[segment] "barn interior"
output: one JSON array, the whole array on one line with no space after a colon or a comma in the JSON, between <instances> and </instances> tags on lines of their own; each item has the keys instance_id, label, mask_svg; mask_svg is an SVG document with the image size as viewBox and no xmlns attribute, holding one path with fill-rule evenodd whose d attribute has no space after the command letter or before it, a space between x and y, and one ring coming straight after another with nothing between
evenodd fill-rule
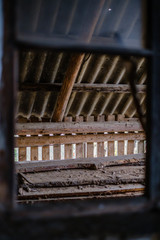
<instances>
[{"instance_id":1,"label":"barn interior","mask_svg":"<svg viewBox=\"0 0 160 240\"><path fill-rule=\"evenodd\" d=\"M147 58L137 50L145 46L145 30L142 24L144 20L141 11L141 1L104 0L96 1L70 0L54 1L50 2L42 0L43 1L28 1L18 1L17 13L18 17L16 32L19 43L18 57L16 60L18 68L17 75L18 83L17 91L15 145L15 155L17 182L17 203L22 204L31 204L80 199L107 198L129 198L143 195L145 190L145 162L146 144L145 125L147 73ZM126 50L132 47L135 51L129 54Z\"/></svg>"}]
</instances>

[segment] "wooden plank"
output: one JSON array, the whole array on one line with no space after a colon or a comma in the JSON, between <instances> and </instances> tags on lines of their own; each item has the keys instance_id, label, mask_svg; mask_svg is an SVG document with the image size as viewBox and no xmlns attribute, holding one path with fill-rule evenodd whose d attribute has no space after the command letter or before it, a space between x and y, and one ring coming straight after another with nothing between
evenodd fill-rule
<instances>
[{"instance_id":1,"label":"wooden plank","mask_svg":"<svg viewBox=\"0 0 160 240\"><path fill-rule=\"evenodd\" d=\"M31 161L37 161L38 159L38 147L31 147Z\"/></svg>"},{"instance_id":2,"label":"wooden plank","mask_svg":"<svg viewBox=\"0 0 160 240\"><path fill-rule=\"evenodd\" d=\"M19 147L41 146L57 144L66 144L70 143L74 144L79 144L83 142L102 142L112 140L116 141L133 140L145 140L146 137L144 133L143 132L139 132L139 133L127 133L112 134L114 133L108 134L96 134L76 135L68 135L62 136L58 135L52 136L43 136L41 137L39 136L23 137L16 138L16 146Z\"/></svg>"},{"instance_id":3,"label":"wooden plank","mask_svg":"<svg viewBox=\"0 0 160 240\"><path fill-rule=\"evenodd\" d=\"M54 160L61 159L61 145L59 144L54 144L54 152L53 150L54 156Z\"/></svg>"},{"instance_id":4,"label":"wooden plank","mask_svg":"<svg viewBox=\"0 0 160 240\"><path fill-rule=\"evenodd\" d=\"M38 148L39 144L37 147L32 146L31 149L31 161L37 161L38 159ZM30 136L29 139L30 141Z\"/></svg>"},{"instance_id":5,"label":"wooden plank","mask_svg":"<svg viewBox=\"0 0 160 240\"><path fill-rule=\"evenodd\" d=\"M48 150L50 150L49 147L50 146L43 146L42 149L42 160L50 160L50 151Z\"/></svg>"},{"instance_id":6,"label":"wooden plank","mask_svg":"<svg viewBox=\"0 0 160 240\"><path fill-rule=\"evenodd\" d=\"M128 140L127 147L127 154L133 154L134 152L134 141L132 140Z\"/></svg>"},{"instance_id":7,"label":"wooden plank","mask_svg":"<svg viewBox=\"0 0 160 240\"><path fill-rule=\"evenodd\" d=\"M95 143L91 142L87 142L87 157L89 158L93 157L94 145L93 144ZM87 116L86 119L87 122L94 122L94 116Z\"/></svg>"},{"instance_id":8,"label":"wooden plank","mask_svg":"<svg viewBox=\"0 0 160 240\"><path fill-rule=\"evenodd\" d=\"M98 142L97 145L97 157L104 157L105 153L104 150L104 142ZM98 123L99 122L104 122L105 120L105 116L103 115L99 116L97 118Z\"/></svg>"},{"instance_id":9,"label":"wooden plank","mask_svg":"<svg viewBox=\"0 0 160 240\"><path fill-rule=\"evenodd\" d=\"M117 93L130 93L130 86L127 84L96 84L78 83L74 83L72 91L79 92L94 92L92 91L99 92L108 93L112 92ZM61 90L62 84L60 83L22 83L19 87L19 91L43 91L51 92L49 91L56 92ZM136 85L138 94L139 93L146 93L146 85L144 85L138 84L140 85Z\"/></svg>"},{"instance_id":10,"label":"wooden plank","mask_svg":"<svg viewBox=\"0 0 160 240\"><path fill-rule=\"evenodd\" d=\"M108 141L108 156L114 156L115 155L114 152L114 141ZM111 122L115 120L115 115L108 115L107 118L107 120Z\"/></svg>"},{"instance_id":11,"label":"wooden plank","mask_svg":"<svg viewBox=\"0 0 160 240\"><path fill-rule=\"evenodd\" d=\"M144 141L142 140L138 142L138 153L144 153Z\"/></svg>"},{"instance_id":12,"label":"wooden plank","mask_svg":"<svg viewBox=\"0 0 160 240\"><path fill-rule=\"evenodd\" d=\"M71 159L73 157L73 153L72 144L65 144L65 159ZM66 122L72 122L72 117L65 117L64 120Z\"/></svg>"},{"instance_id":13,"label":"wooden plank","mask_svg":"<svg viewBox=\"0 0 160 240\"><path fill-rule=\"evenodd\" d=\"M124 155L124 141L118 141L118 155ZM120 113L117 117L117 121L123 121L124 119L124 115L120 115Z\"/></svg>"},{"instance_id":14,"label":"wooden plank","mask_svg":"<svg viewBox=\"0 0 160 240\"><path fill-rule=\"evenodd\" d=\"M26 147L20 147L19 150L19 159L17 160L22 161L26 161Z\"/></svg>"},{"instance_id":15,"label":"wooden plank","mask_svg":"<svg viewBox=\"0 0 160 240\"><path fill-rule=\"evenodd\" d=\"M80 122L82 123L77 122L73 122L71 123L67 122L63 122L55 123L50 122L28 123L17 123L16 126L16 134L19 135L28 135L26 134L34 135L43 134L41 135L50 134L60 134L65 133L63 134L76 133L97 133L95 132L101 133L106 132L110 132L139 131L143 131L143 130L140 123L136 121L130 122L132 121L124 121L120 122L116 121L108 122L110 121L106 122Z\"/></svg>"},{"instance_id":16,"label":"wooden plank","mask_svg":"<svg viewBox=\"0 0 160 240\"><path fill-rule=\"evenodd\" d=\"M83 142L83 138L82 141L81 139L82 143L79 143L73 142L76 143L76 158L81 158L85 157L84 150L84 144L86 143ZM83 122L83 116L77 116L76 118L76 122Z\"/></svg>"},{"instance_id":17,"label":"wooden plank","mask_svg":"<svg viewBox=\"0 0 160 240\"><path fill-rule=\"evenodd\" d=\"M139 192L144 193L145 188L144 187L142 184L132 184L124 185L122 184L118 186L103 187L99 188L98 187L94 187L94 189L90 187L81 187L80 189L74 188L76 189L70 189L69 187L63 190L63 193L61 189L58 192L57 188L55 193L55 190L50 191L50 193L45 192L45 190L42 191L41 189L37 192L33 194L30 192L28 193L24 192L26 191L22 192L22 195L18 195L18 200L22 200L27 199L27 200L34 199L42 198L40 199L53 198L59 198L70 197L87 196L98 196L96 195L104 196L105 194L106 198L109 194L109 196L113 194L123 194L124 197L125 195L125 193L132 193ZM134 196L133 193L132 196Z\"/></svg>"},{"instance_id":18,"label":"wooden plank","mask_svg":"<svg viewBox=\"0 0 160 240\"><path fill-rule=\"evenodd\" d=\"M23 162L17 162L16 165L16 172L27 172L50 171L58 169L76 169L80 168L93 169L101 169L105 166L117 166L124 165L137 164L137 165L141 162L143 163L145 158L145 154L131 154L133 155L118 156L114 156L99 158L87 158L73 159L57 161L55 160L43 161Z\"/></svg>"}]
</instances>

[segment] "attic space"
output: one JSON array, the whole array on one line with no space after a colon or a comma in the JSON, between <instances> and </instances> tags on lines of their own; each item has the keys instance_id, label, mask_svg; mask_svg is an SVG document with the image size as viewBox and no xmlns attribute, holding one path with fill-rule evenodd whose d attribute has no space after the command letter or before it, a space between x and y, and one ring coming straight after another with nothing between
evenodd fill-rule
<instances>
[{"instance_id":1,"label":"attic space","mask_svg":"<svg viewBox=\"0 0 160 240\"><path fill-rule=\"evenodd\" d=\"M16 120L16 132L15 139L16 145L15 152L16 170L18 177L18 203L29 202L45 201L46 199L59 200L92 198L125 197L138 196L144 194L145 182L145 163L146 141L145 133L140 123L128 79L133 74L132 69L127 68L126 63L122 57L118 55L115 56L106 54L80 53L72 53L48 51L22 51L19 56L19 81L17 101ZM130 57L136 66L135 83L137 90L137 96L144 115L146 111L145 101L146 97L147 60L142 57ZM54 120L57 115L58 107L63 105L63 111L60 115L62 119ZM69 84L63 90L63 84L74 77L71 91ZM82 55L82 59L79 64L79 69L75 61ZM63 96L67 95L70 90L69 98L65 98L66 104L63 104Z\"/></svg>"},{"instance_id":2,"label":"attic space","mask_svg":"<svg viewBox=\"0 0 160 240\"><path fill-rule=\"evenodd\" d=\"M142 4L140 0L130 0L126 1L118 0L111 1L107 0L95 1L86 0L38 1L17 1L17 10L16 35L19 46L17 62L18 74L17 72L18 86L15 119L16 123L14 139L15 139L15 155L17 182L17 202L21 204L54 201L93 198L128 198L143 195L145 190L146 113L147 59L139 50L145 46L144 36L145 32L143 25L144 20L141 11Z\"/></svg>"}]
</instances>

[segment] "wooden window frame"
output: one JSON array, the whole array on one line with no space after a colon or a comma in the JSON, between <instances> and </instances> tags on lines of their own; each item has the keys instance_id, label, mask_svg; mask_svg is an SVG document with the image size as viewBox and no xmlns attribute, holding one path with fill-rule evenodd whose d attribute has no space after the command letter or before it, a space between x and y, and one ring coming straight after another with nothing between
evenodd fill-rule
<instances>
[{"instance_id":1,"label":"wooden window frame","mask_svg":"<svg viewBox=\"0 0 160 240\"><path fill-rule=\"evenodd\" d=\"M80 201L76 200L70 203L65 202L61 203L55 203L47 208L34 208L32 207L28 209L15 207L14 200L14 155L13 153L14 141L13 137L14 133L14 110L13 103L15 102L16 88L16 68L17 63L16 52L18 48L26 47L33 48L38 47L46 49L53 49L53 46L43 46L30 43L15 42L13 23L14 21L14 9L17 5L11 0L3 0L3 11L0 12L0 20L4 23L3 32L3 42L0 43L3 48L3 61L1 67L3 64L2 80L0 83L0 138L1 143L0 150L0 220L0 235L9 235L21 236L22 233L29 238L35 236L51 238L54 236L58 238L64 238L90 236L104 237L107 233L120 234L150 234L156 232L160 232L159 224L160 220L159 204L160 196L160 133L160 120L160 111L156 111L160 108L160 82L158 78L160 74L160 50L159 46L160 40L160 4L159 0L147 1L147 37L149 50L116 49L107 47L97 48L93 49L89 47L79 48L72 48L72 51L86 51L128 55L132 54L136 55L149 57L150 66L147 93L147 144L146 171L146 192L144 197L138 197L134 199L112 200L92 200Z\"/></svg>"}]
</instances>

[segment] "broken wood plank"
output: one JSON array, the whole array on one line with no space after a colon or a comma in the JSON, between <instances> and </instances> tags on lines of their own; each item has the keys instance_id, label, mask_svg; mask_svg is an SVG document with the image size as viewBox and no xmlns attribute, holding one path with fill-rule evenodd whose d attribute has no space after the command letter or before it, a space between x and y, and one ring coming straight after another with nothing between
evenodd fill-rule
<instances>
[{"instance_id":1,"label":"broken wood plank","mask_svg":"<svg viewBox=\"0 0 160 240\"><path fill-rule=\"evenodd\" d=\"M67 122L63 122L55 123L51 122L27 123L17 123L16 126L16 134L19 135L28 135L26 134L34 135L43 134L41 135L50 134L60 134L65 133L63 134L76 133L95 133L110 132L139 131L143 131L143 130L140 123L136 121L130 122L132 121L125 121L121 122L115 121L111 121L113 122L80 122L82 123L76 122L69 123Z\"/></svg>"},{"instance_id":2,"label":"broken wood plank","mask_svg":"<svg viewBox=\"0 0 160 240\"><path fill-rule=\"evenodd\" d=\"M108 93L112 92L117 93L130 93L130 86L127 84L96 84L78 83L74 83L72 91L79 92L94 92L92 91L99 92ZM19 87L19 91L43 91L51 92L49 91L56 92L61 90L62 84L60 83L22 83ZM144 85L138 84L140 85L136 85L138 94L139 93L145 93L146 91L146 85Z\"/></svg>"},{"instance_id":3,"label":"broken wood plank","mask_svg":"<svg viewBox=\"0 0 160 240\"><path fill-rule=\"evenodd\" d=\"M143 154L131 154L133 155L115 156L96 158L89 158L71 159L58 161L54 160L45 161L21 162L17 162L16 165L16 172L25 172L39 172L56 170L63 169L77 169L81 168L92 169L97 169L102 168L105 166L114 166L134 164L139 164L144 163L145 155Z\"/></svg>"}]
</instances>

